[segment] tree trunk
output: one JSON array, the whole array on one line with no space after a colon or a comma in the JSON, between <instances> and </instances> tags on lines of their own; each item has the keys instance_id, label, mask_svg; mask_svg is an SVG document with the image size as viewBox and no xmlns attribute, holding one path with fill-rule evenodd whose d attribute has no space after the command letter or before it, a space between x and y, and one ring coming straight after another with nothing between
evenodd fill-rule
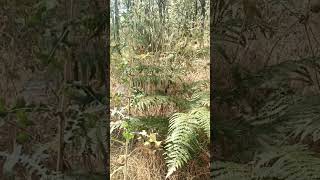
<instances>
[{"instance_id":1,"label":"tree trunk","mask_svg":"<svg viewBox=\"0 0 320 180\"><path fill-rule=\"evenodd\" d=\"M115 20L114 19L115 23L115 38L118 43L120 41L119 30L120 28L119 15L118 0L115 0L114 4L115 10L114 18Z\"/></svg>"},{"instance_id":2,"label":"tree trunk","mask_svg":"<svg viewBox=\"0 0 320 180\"><path fill-rule=\"evenodd\" d=\"M60 105L58 115L59 113L58 132L58 142L59 140L58 149L57 165L56 170L59 172L63 173L64 169L63 170L64 144L64 132L65 114L65 110L69 100L68 99L65 94L65 92L63 92L62 97L60 101ZM69 82L72 78L72 70L73 54L73 50L72 48L69 50L67 50L67 57L65 60L64 67L64 71L63 88L65 88L68 81ZM73 0L71 0L70 5L70 11L66 10L66 13L69 18L67 19L71 20L73 16ZM68 10L67 1L67 0L65 2L65 6Z\"/></svg>"},{"instance_id":3,"label":"tree trunk","mask_svg":"<svg viewBox=\"0 0 320 180\"><path fill-rule=\"evenodd\" d=\"M193 23L192 27L194 28L195 27L195 23L197 19L198 11L198 0L195 0L194 6L195 12L194 17L193 15L193 20L192 25Z\"/></svg>"},{"instance_id":4,"label":"tree trunk","mask_svg":"<svg viewBox=\"0 0 320 180\"><path fill-rule=\"evenodd\" d=\"M204 25L206 13L205 7L206 5L206 1L204 0L200 0L201 11L202 19L202 30L204 27Z\"/></svg>"}]
</instances>

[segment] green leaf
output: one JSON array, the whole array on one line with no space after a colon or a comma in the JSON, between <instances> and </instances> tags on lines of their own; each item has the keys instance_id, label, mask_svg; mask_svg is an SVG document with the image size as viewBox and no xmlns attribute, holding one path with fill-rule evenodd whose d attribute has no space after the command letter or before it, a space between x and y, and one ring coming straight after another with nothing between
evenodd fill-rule
<instances>
[{"instance_id":1,"label":"green leaf","mask_svg":"<svg viewBox=\"0 0 320 180\"><path fill-rule=\"evenodd\" d=\"M34 125L34 124L31 120L30 121L26 112L22 110L20 110L16 112L17 121L18 125L25 128L29 126Z\"/></svg>"},{"instance_id":2,"label":"green leaf","mask_svg":"<svg viewBox=\"0 0 320 180\"><path fill-rule=\"evenodd\" d=\"M30 139L30 135L27 133L23 132L19 132L17 135L16 140L19 144L22 144L28 142Z\"/></svg>"},{"instance_id":3,"label":"green leaf","mask_svg":"<svg viewBox=\"0 0 320 180\"><path fill-rule=\"evenodd\" d=\"M7 111L4 98L1 97L0 100L0 114L3 113L5 113Z\"/></svg>"},{"instance_id":4,"label":"green leaf","mask_svg":"<svg viewBox=\"0 0 320 180\"><path fill-rule=\"evenodd\" d=\"M126 140L130 140L134 138L134 134L131 133L127 131L125 131L124 133L123 131L123 136Z\"/></svg>"},{"instance_id":5,"label":"green leaf","mask_svg":"<svg viewBox=\"0 0 320 180\"><path fill-rule=\"evenodd\" d=\"M22 146L18 145L14 150L14 152L12 154L0 153L0 156L6 156L6 160L3 166L3 170L4 174L11 174L13 171L14 166L18 163L21 152Z\"/></svg>"}]
</instances>

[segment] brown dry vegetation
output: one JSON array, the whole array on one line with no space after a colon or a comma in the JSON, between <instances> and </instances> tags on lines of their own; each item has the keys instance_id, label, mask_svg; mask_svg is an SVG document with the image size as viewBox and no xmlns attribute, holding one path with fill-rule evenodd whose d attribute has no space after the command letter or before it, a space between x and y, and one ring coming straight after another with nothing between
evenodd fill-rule
<instances>
[{"instance_id":1,"label":"brown dry vegetation","mask_svg":"<svg viewBox=\"0 0 320 180\"><path fill-rule=\"evenodd\" d=\"M146 180L161 180L165 179L166 169L166 165L162 153L164 152L160 151L154 154L150 149L143 146L136 146L132 151L129 157L128 162L128 180L139 180L137 179ZM168 179L170 180L202 180L209 179L208 174L208 168L209 160L206 154L199 157L199 159L190 161L187 165L188 166ZM124 159L122 159L124 152L124 147L118 146L113 143L111 153L111 175L112 175L111 179L123 179L123 165ZM205 163L208 166L204 166Z\"/></svg>"}]
</instances>

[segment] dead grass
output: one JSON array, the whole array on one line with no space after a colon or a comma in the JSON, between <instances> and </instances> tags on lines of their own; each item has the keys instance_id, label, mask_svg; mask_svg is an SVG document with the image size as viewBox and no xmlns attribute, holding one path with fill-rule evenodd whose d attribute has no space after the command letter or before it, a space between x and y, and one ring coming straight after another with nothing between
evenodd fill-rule
<instances>
[{"instance_id":1,"label":"dead grass","mask_svg":"<svg viewBox=\"0 0 320 180\"><path fill-rule=\"evenodd\" d=\"M163 151L159 151L153 154L151 150L142 146L137 146L132 150L130 155L128 159L128 180L164 180L166 173L166 165L164 160ZM169 180L205 180L210 179L209 174L209 159L204 155L200 156L200 160L196 161L191 161L187 167L178 171L169 178ZM124 180L124 146L111 145L111 159L110 180ZM202 161L206 161L205 163Z\"/></svg>"}]
</instances>

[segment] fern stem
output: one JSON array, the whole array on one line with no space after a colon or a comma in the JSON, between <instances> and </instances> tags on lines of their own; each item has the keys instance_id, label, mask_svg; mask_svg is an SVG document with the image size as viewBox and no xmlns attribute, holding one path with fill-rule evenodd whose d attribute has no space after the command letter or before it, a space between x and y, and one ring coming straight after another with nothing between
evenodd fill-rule
<instances>
[{"instance_id":1,"label":"fern stem","mask_svg":"<svg viewBox=\"0 0 320 180\"><path fill-rule=\"evenodd\" d=\"M128 149L129 139L126 139L125 150L125 167L124 176L124 180L127 180L128 174L128 166L127 168L128 164Z\"/></svg>"}]
</instances>

